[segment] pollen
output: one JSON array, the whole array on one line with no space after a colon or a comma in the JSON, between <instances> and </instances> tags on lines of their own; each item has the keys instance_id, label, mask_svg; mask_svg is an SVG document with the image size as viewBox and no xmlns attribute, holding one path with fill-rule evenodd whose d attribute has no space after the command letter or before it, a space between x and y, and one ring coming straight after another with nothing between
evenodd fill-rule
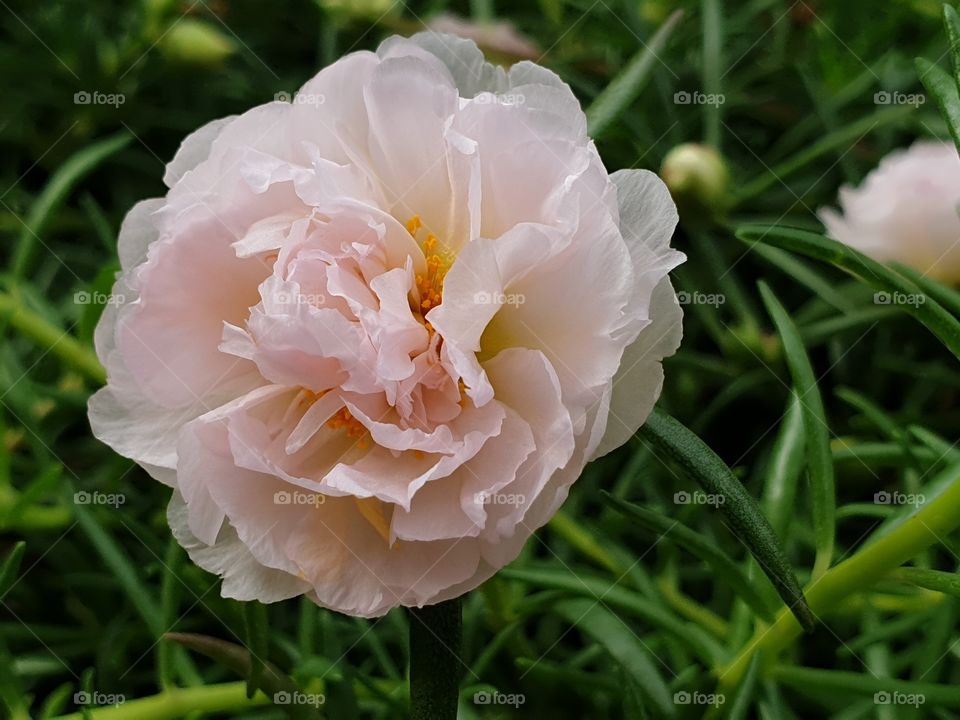
<instances>
[{"instance_id":1,"label":"pollen","mask_svg":"<svg viewBox=\"0 0 960 720\"><path fill-rule=\"evenodd\" d=\"M411 236L421 244L426 263L425 271L416 275L416 285L419 297L419 313L424 316L431 309L441 304L444 278L450 263L445 256L444 251L437 236L433 233L428 231L422 242L418 238L423 225L420 215L415 215L406 223L406 227ZM429 323L425 323L428 330L433 330Z\"/></svg>"},{"instance_id":2,"label":"pollen","mask_svg":"<svg viewBox=\"0 0 960 720\"><path fill-rule=\"evenodd\" d=\"M361 439L356 446L362 449L367 447L366 438L367 428L351 414L347 408L341 408L338 412L331 417L326 423L326 427L333 430L345 429L348 437Z\"/></svg>"}]
</instances>

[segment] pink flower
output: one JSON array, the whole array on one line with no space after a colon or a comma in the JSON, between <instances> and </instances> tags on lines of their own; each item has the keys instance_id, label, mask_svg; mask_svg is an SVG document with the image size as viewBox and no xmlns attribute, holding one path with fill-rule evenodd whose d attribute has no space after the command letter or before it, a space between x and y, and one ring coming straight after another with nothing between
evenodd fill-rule
<instances>
[{"instance_id":1,"label":"pink flower","mask_svg":"<svg viewBox=\"0 0 960 720\"><path fill-rule=\"evenodd\" d=\"M960 159L954 144L922 140L908 149L892 152L867 176L860 188L842 187L839 194L841 214L832 209L822 209L819 214L830 236L881 261L897 261L936 279L953 284L960 284Z\"/></svg>"},{"instance_id":2,"label":"pink flower","mask_svg":"<svg viewBox=\"0 0 960 720\"><path fill-rule=\"evenodd\" d=\"M471 590L517 556L525 541L556 512L587 461L622 444L647 417L662 387L661 360L679 344L681 312L666 273L684 258L668 246L678 216L659 178L643 170L607 173L587 133L584 115L569 88L555 74L528 62L506 71L486 64L473 42L424 33L411 39L390 38L375 52L355 52L315 76L291 102L273 102L205 126L186 139L166 171L167 196L135 205L123 224L118 245L123 268L114 291L128 302L109 306L97 330L97 349L110 381L89 403L95 435L174 489L168 515L173 532L198 565L223 577L223 596L269 602L304 594L324 606L357 616L376 616L396 606L433 604Z\"/></svg>"}]
</instances>

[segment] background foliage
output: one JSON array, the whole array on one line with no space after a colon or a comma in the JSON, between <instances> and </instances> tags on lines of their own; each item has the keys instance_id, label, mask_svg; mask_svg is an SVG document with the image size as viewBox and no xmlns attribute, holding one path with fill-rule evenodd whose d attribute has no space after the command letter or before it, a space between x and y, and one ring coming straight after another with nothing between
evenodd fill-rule
<instances>
[{"instance_id":1,"label":"background foliage","mask_svg":"<svg viewBox=\"0 0 960 720\"><path fill-rule=\"evenodd\" d=\"M87 705L88 717L180 717L206 707L209 717L277 718L313 707L271 707L264 693L248 700L240 676L259 673L268 696L279 690L323 693L329 718L405 716L406 615L398 610L373 623L326 612L303 600L250 609L220 598L216 580L188 563L165 527L167 489L90 437L85 401L102 379L89 350L94 325L117 266L115 237L124 212L138 200L163 193L162 170L183 136L207 121L292 92L320 68L353 49L371 48L390 33L411 33L442 13L511 22L539 46L538 60L563 75L584 102L606 166L658 168L668 150L682 142L707 141L722 151L732 172L727 213L713 221L686 207L675 242L690 258L674 276L687 305L683 348L668 362L662 407L702 438L759 502L802 586L817 581L827 567L860 554L868 560L828 576L809 602L820 621L811 633L795 638L787 614L767 633L767 622L782 604L713 494L704 494L647 433L588 468L562 511L509 569L466 599L462 717L764 717L958 717L957 542L947 534L960 508L949 493L960 472L960 374L944 320L938 338L907 312L874 296L895 287L850 277L827 245L828 263L805 257L777 231L735 232L747 223L788 225L820 232L815 209L832 203L842 182L859 182L883 155L920 137L949 137L934 100L884 104L884 97L925 93L913 61L919 55L950 69L939 2L900 2L553 0L396 3L368 0L57 2L0 1L0 158L0 329L0 557L9 558L0 577L0 697L8 718L49 717L80 711L77 701L117 694L127 699L117 712ZM922 289L955 316L960 305L956 293L924 281ZM677 102L683 92L724 97L709 105ZM113 505L84 503L93 491L116 495ZM163 640L166 632L201 634L209 639ZM79 92L124 98L86 104ZM936 499L941 515L916 517Z\"/></svg>"}]
</instances>

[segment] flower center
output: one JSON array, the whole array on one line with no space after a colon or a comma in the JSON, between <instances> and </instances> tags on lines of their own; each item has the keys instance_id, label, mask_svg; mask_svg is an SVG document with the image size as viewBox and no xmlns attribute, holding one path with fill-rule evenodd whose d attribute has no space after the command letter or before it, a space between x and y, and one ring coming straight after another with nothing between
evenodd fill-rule
<instances>
[{"instance_id":1,"label":"flower center","mask_svg":"<svg viewBox=\"0 0 960 720\"><path fill-rule=\"evenodd\" d=\"M425 273L418 273L415 278L419 299L419 305L418 310L421 316L425 316L429 310L442 302L443 281L450 264L449 259L442 249L438 248L439 241L436 235L428 231L421 244L426 263ZM423 226L420 216L415 214L406 224L406 228L413 238L419 242L418 235ZM433 329L429 323L425 323L429 331Z\"/></svg>"},{"instance_id":2,"label":"flower center","mask_svg":"<svg viewBox=\"0 0 960 720\"><path fill-rule=\"evenodd\" d=\"M342 408L326 422L326 426L333 430L345 429L348 437L355 438L362 438L367 432L365 426L353 416L346 407Z\"/></svg>"}]
</instances>

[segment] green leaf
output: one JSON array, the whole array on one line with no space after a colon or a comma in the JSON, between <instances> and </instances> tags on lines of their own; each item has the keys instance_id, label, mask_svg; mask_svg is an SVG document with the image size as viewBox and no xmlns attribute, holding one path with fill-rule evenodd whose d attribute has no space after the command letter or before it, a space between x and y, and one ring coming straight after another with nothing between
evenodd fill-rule
<instances>
[{"instance_id":1,"label":"green leaf","mask_svg":"<svg viewBox=\"0 0 960 720\"><path fill-rule=\"evenodd\" d=\"M672 635L683 642L708 664L714 663L725 654L723 648L698 627L680 620L657 603L646 598L613 582L579 573L575 575L570 570L528 566L523 568L517 567L506 567L498 573L498 577L525 583L534 587L562 590L580 596L602 601L604 605L625 613L629 613Z\"/></svg>"},{"instance_id":2,"label":"green leaf","mask_svg":"<svg viewBox=\"0 0 960 720\"><path fill-rule=\"evenodd\" d=\"M955 316L960 316L960 292L937 281L919 272L913 268L895 262L891 264L897 272L913 281L927 295L934 299Z\"/></svg>"},{"instance_id":3,"label":"green leaf","mask_svg":"<svg viewBox=\"0 0 960 720\"><path fill-rule=\"evenodd\" d=\"M15 584L17 576L26 548L26 543L23 541L19 541L14 546L0 568L0 599L1 601L9 589Z\"/></svg>"},{"instance_id":4,"label":"green leaf","mask_svg":"<svg viewBox=\"0 0 960 720\"><path fill-rule=\"evenodd\" d=\"M960 83L960 17L952 5L945 3L943 6L943 19L950 46L950 52L954 77L956 82Z\"/></svg>"},{"instance_id":5,"label":"green leaf","mask_svg":"<svg viewBox=\"0 0 960 720\"><path fill-rule=\"evenodd\" d=\"M813 574L816 578L831 565L835 536L835 504L834 472L830 446L829 427L827 423L822 399L817 384L817 380L796 326L767 284L761 281L758 286L765 305L779 333L795 392L801 404L808 472L811 483L814 527L816 543L816 560Z\"/></svg>"},{"instance_id":6,"label":"green leaf","mask_svg":"<svg viewBox=\"0 0 960 720\"><path fill-rule=\"evenodd\" d=\"M871 132L886 125L899 123L915 112L911 105L901 105L894 107L887 107L827 134L817 141L775 166L766 168L760 176L743 184L734 197L734 203L739 205L762 194L772 186L783 183L788 176L802 169L818 158L836 149L840 149L844 153L861 138Z\"/></svg>"},{"instance_id":7,"label":"green leaf","mask_svg":"<svg viewBox=\"0 0 960 720\"><path fill-rule=\"evenodd\" d=\"M837 309L845 313L854 312L857 308L855 303L836 290L833 284L815 269L792 255L777 248L769 246L757 246L753 250L766 260L777 267L792 281L804 285L820 299Z\"/></svg>"},{"instance_id":8,"label":"green leaf","mask_svg":"<svg viewBox=\"0 0 960 720\"><path fill-rule=\"evenodd\" d=\"M960 574L938 571L917 567L901 567L891 573L889 577L898 581L919 587L943 593L960 598Z\"/></svg>"},{"instance_id":9,"label":"green leaf","mask_svg":"<svg viewBox=\"0 0 960 720\"><path fill-rule=\"evenodd\" d=\"M754 500L722 460L695 435L675 419L656 408L640 431L640 437L652 443L656 449L673 460L694 480L700 484L711 494L723 495L725 500L720 506L736 535L756 559L802 627L812 630L815 621L792 569L777 541L774 531Z\"/></svg>"},{"instance_id":10,"label":"green leaf","mask_svg":"<svg viewBox=\"0 0 960 720\"><path fill-rule=\"evenodd\" d=\"M671 541L707 563L715 572L715 577L718 581L728 583L737 595L742 599L761 617L769 622L773 621L775 608L769 607L762 596L753 586L751 581L734 560L716 546L714 541L680 522L615 497L601 490L604 501L651 532L667 541Z\"/></svg>"},{"instance_id":11,"label":"green leaf","mask_svg":"<svg viewBox=\"0 0 960 720\"><path fill-rule=\"evenodd\" d=\"M107 158L127 145L131 139L131 134L124 132L104 139L83 148L63 163L51 178L42 192L33 204L28 214L16 246L11 264L11 271L14 278L23 277L36 246L47 222L64 201L77 183Z\"/></svg>"},{"instance_id":12,"label":"green leaf","mask_svg":"<svg viewBox=\"0 0 960 720\"><path fill-rule=\"evenodd\" d=\"M121 550L112 534L104 530L93 513L83 504L75 503L75 514L78 523L104 561L104 563L117 579L153 635L157 638L161 637L166 629L163 625L161 612L153 597L142 583L134 567L128 558L128 554Z\"/></svg>"},{"instance_id":13,"label":"green leaf","mask_svg":"<svg viewBox=\"0 0 960 720\"><path fill-rule=\"evenodd\" d=\"M807 348L812 348L834 339L841 333L850 330L855 330L857 338L862 335L880 322L902 315L902 311L895 307L885 306L878 306L855 311L816 322L810 323L800 328L801 338Z\"/></svg>"},{"instance_id":14,"label":"green leaf","mask_svg":"<svg viewBox=\"0 0 960 720\"><path fill-rule=\"evenodd\" d=\"M722 52L724 29L724 18L720 0L702 0L701 4L703 47L703 88L705 94L719 96L722 92L721 84L723 64ZM706 144L719 149L720 145L722 121L722 103L709 103L703 107L705 128L704 137Z\"/></svg>"},{"instance_id":15,"label":"green leaf","mask_svg":"<svg viewBox=\"0 0 960 720\"><path fill-rule=\"evenodd\" d=\"M651 654L634 633L624 622L596 601L587 599L571 599L556 603L555 611L605 649L635 681L643 694L657 710L660 717L674 717L675 711L669 689L660 672L650 658Z\"/></svg>"},{"instance_id":16,"label":"green leaf","mask_svg":"<svg viewBox=\"0 0 960 720\"><path fill-rule=\"evenodd\" d=\"M805 442L803 427L803 412L795 390L791 395L787 411L783 419L768 462L765 486L761 505L774 530L780 538L784 537L795 511L794 504L799 479L803 469Z\"/></svg>"},{"instance_id":17,"label":"green leaf","mask_svg":"<svg viewBox=\"0 0 960 720\"><path fill-rule=\"evenodd\" d=\"M917 58L915 61L916 69L925 88L935 98L955 144L960 150L960 98L956 82L949 74L933 63L923 58Z\"/></svg>"},{"instance_id":18,"label":"green leaf","mask_svg":"<svg viewBox=\"0 0 960 720\"><path fill-rule=\"evenodd\" d=\"M754 692L757 682L759 671L760 660L759 655L755 655L752 660L748 668L743 681L732 700L726 716L726 720L743 720L748 717L749 710L754 698Z\"/></svg>"},{"instance_id":19,"label":"green leaf","mask_svg":"<svg viewBox=\"0 0 960 720\"><path fill-rule=\"evenodd\" d=\"M895 691L906 695L923 696L925 706L960 707L960 686L917 682L843 671L813 669L790 666L780 666L774 672L775 679L784 684L806 692L818 692L841 691L845 700L849 703L849 694L872 695L876 693L891 693Z\"/></svg>"},{"instance_id":20,"label":"green leaf","mask_svg":"<svg viewBox=\"0 0 960 720\"><path fill-rule=\"evenodd\" d=\"M736 233L737 238L749 244L762 243L794 252L835 265L861 280L875 289L892 297L902 296L908 298L926 298L921 302L907 302L898 306L924 324L955 355L960 359L960 322L933 299L923 294L922 290L914 283L856 250L819 234L799 229L765 225L753 225L740 228Z\"/></svg>"},{"instance_id":21,"label":"green leaf","mask_svg":"<svg viewBox=\"0 0 960 720\"><path fill-rule=\"evenodd\" d=\"M598 138L637 97L649 79L656 63L660 62L659 56L683 15L683 10L676 10L662 25L647 44L632 58L624 69L608 85L597 97L586 111L589 133L594 138Z\"/></svg>"},{"instance_id":22,"label":"green leaf","mask_svg":"<svg viewBox=\"0 0 960 720\"><path fill-rule=\"evenodd\" d=\"M632 718L638 720L649 720L649 714L646 709L640 689L637 685L626 672L621 672L621 676L623 700L623 717Z\"/></svg>"}]
</instances>

